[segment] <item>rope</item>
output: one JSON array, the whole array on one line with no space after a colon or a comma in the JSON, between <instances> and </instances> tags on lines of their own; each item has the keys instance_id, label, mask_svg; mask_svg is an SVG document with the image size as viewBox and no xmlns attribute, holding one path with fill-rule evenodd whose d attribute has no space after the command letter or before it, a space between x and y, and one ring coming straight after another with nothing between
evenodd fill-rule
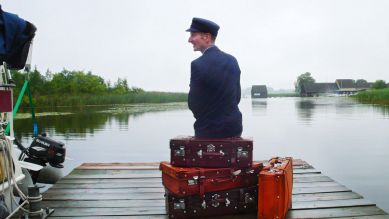
<instances>
[{"instance_id":1,"label":"rope","mask_svg":"<svg viewBox=\"0 0 389 219\"><path fill-rule=\"evenodd\" d=\"M23 205L32 203L36 203L42 201L42 195L35 197L26 196L21 190L16 182L16 178L15 174L13 170L14 168L12 156L12 144L10 139L5 137L4 132L0 132L0 147L3 149L2 152L4 156L4 170L8 180L10 194L11 198L11 202L13 201L18 207L15 209L11 209L12 211L11 215L7 219L16 213L20 209L25 212L31 215L43 214L43 209L36 211L32 212L24 208L23 209ZM13 193L13 189L15 189L22 200L24 200L22 204L17 204L17 200ZM3 180L1 193L4 194L5 192L5 180Z\"/></svg>"}]
</instances>

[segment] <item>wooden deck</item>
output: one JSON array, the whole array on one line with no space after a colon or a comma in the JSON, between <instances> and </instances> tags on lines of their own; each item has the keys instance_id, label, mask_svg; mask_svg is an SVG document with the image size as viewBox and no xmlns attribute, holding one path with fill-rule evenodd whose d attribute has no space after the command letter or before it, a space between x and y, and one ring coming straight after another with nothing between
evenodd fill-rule
<instances>
[{"instance_id":1,"label":"wooden deck","mask_svg":"<svg viewBox=\"0 0 389 219\"><path fill-rule=\"evenodd\" d=\"M107 219L114 218L167 219L165 207L164 190L161 181L161 173L158 169L158 163L87 163L78 167L43 194L44 200L41 206L54 208L56 212L49 218L102 218ZM286 218L389 218L388 214L379 208L373 203L365 199L360 195L341 185L303 161L295 160L294 165L293 206ZM218 217L220 219L256 218L255 214L241 215Z\"/></svg>"}]
</instances>

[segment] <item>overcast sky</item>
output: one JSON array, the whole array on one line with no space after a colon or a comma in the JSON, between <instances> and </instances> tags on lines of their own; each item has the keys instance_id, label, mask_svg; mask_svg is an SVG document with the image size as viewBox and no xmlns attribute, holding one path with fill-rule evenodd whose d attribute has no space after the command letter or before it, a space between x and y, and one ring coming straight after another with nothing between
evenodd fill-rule
<instances>
[{"instance_id":1,"label":"overcast sky","mask_svg":"<svg viewBox=\"0 0 389 219\"><path fill-rule=\"evenodd\" d=\"M200 17L212 20L221 26L216 44L222 50L235 56L238 60L241 70L241 83L243 88L256 84L265 84L276 89L292 89L297 76L307 71L311 72L317 82L333 82L337 79L365 79L372 82L378 79L389 80L389 1L385 0L231 0L200 0L194 1L174 0L36 0L0 0L3 10L14 13L36 25L38 30L34 43L32 61L43 73L48 69L54 72L64 69L91 71L107 80L116 81L118 77L127 79L130 86L140 87L147 90L172 91L189 91L190 62L202 54L198 52L193 52L192 46L187 42L189 34L185 31L190 25L192 17Z\"/></svg>"}]
</instances>

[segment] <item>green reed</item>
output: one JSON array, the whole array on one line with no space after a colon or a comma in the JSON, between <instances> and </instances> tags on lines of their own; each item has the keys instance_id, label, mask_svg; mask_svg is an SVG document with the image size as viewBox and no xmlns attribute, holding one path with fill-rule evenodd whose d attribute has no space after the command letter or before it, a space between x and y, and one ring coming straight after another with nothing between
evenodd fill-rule
<instances>
[{"instance_id":1,"label":"green reed","mask_svg":"<svg viewBox=\"0 0 389 219\"><path fill-rule=\"evenodd\" d=\"M352 97L363 103L379 104L388 105L389 105L389 88L385 88L387 89L374 89L363 92L361 92L353 96Z\"/></svg>"},{"instance_id":2,"label":"green reed","mask_svg":"<svg viewBox=\"0 0 389 219\"><path fill-rule=\"evenodd\" d=\"M138 93L116 94L92 95L93 94L80 95L56 95L42 96L34 97L34 105L41 107L71 106L99 105L125 104L138 103L162 103L179 102L183 102L187 101L187 93L159 92L140 92ZM23 105L28 107L27 100L25 100Z\"/></svg>"}]
</instances>

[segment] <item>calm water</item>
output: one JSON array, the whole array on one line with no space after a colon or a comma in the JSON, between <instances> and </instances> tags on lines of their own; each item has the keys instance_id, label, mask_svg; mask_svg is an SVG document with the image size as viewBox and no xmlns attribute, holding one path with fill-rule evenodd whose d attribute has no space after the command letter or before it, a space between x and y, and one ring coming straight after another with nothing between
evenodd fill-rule
<instances>
[{"instance_id":1,"label":"calm water","mask_svg":"<svg viewBox=\"0 0 389 219\"><path fill-rule=\"evenodd\" d=\"M254 137L254 160L260 160L267 159L273 156L291 156L305 160L327 175L376 203L389 213L389 107L384 107L358 104L348 98L342 97L321 97L319 98L272 98L260 100L243 99L240 105L244 118L244 129L243 136ZM102 107L77 110L75 114L68 115L39 117L38 121L40 130L46 132L53 138L64 142L67 148L67 155L72 159L66 160L64 172L68 173L71 169L84 162L137 162L169 160L169 139L178 135L193 135L192 125L194 121L191 112L187 109L174 109L157 112L131 114L122 111L118 113L109 112L101 113ZM20 119L15 121L15 128L16 134L26 145L31 141L31 119Z\"/></svg>"}]
</instances>

